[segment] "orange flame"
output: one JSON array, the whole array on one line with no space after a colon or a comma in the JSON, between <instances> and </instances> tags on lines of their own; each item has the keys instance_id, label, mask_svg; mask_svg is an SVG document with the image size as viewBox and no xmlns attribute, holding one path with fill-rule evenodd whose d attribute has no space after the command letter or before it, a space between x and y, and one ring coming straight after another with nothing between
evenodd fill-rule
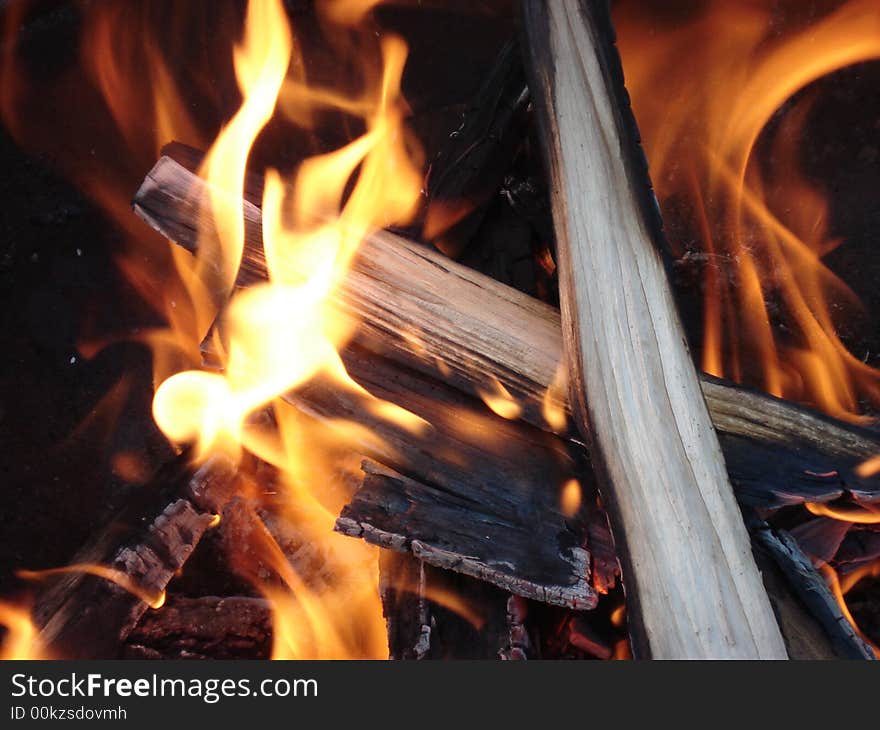
<instances>
[{"instance_id":1,"label":"orange flame","mask_svg":"<svg viewBox=\"0 0 880 730\"><path fill-rule=\"evenodd\" d=\"M510 420L517 420L521 414L522 410L521 406L502 383L492 376L490 389L485 389L477 388L477 393L492 411L503 418Z\"/></svg>"},{"instance_id":2,"label":"orange flame","mask_svg":"<svg viewBox=\"0 0 880 730\"><path fill-rule=\"evenodd\" d=\"M829 517L837 520L859 524L880 524L880 510L868 504L863 508L835 508L822 503L805 503L806 510L815 515Z\"/></svg>"},{"instance_id":3,"label":"orange flame","mask_svg":"<svg viewBox=\"0 0 880 730\"><path fill-rule=\"evenodd\" d=\"M858 465L855 470L857 475L862 478L868 478L877 474L880 473L880 455L873 457Z\"/></svg>"},{"instance_id":4,"label":"orange flame","mask_svg":"<svg viewBox=\"0 0 880 730\"><path fill-rule=\"evenodd\" d=\"M783 33L771 23L772 3L738 3L714 0L682 26L655 34L646 22L640 2L621 2L616 15L622 58L661 206L678 199L693 201L705 268L703 369L712 374L758 385L774 395L809 403L838 418L860 421L860 399L880 405L880 374L851 354L837 334L835 307L858 305L854 294L821 259L839 244L828 235L828 210L822 193L800 174L796 148L812 98L800 93L813 82L848 65L880 57L880 10L874 0L850 0L811 24L796 26ZM773 165L762 165L756 145L777 110L794 97L796 101L773 135ZM772 321L781 318L788 333L783 337Z\"/></svg>"},{"instance_id":5,"label":"orange flame","mask_svg":"<svg viewBox=\"0 0 880 730\"><path fill-rule=\"evenodd\" d=\"M880 648L860 629L848 607L845 596L858 582L867 577L880 575L880 561L875 561L842 577L831 567L825 563L821 563L818 567L839 605L843 614L852 626L860 638L868 644L878 658L880 658Z\"/></svg>"},{"instance_id":6,"label":"orange flame","mask_svg":"<svg viewBox=\"0 0 880 730\"><path fill-rule=\"evenodd\" d=\"M0 644L0 660L28 660L47 659L51 658L40 643L37 629L32 622L29 612L20 607L0 601L0 627L6 630L5 636Z\"/></svg>"},{"instance_id":7,"label":"orange flame","mask_svg":"<svg viewBox=\"0 0 880 730\"><path fill-rule=\"evenodd\" d=\"M560 500L562 512L566 517L573 517L580 509L582 502L582 489L578 479L570 479L562 486Z\"/></svg>"},{"instance_id":8,"label":"orange flame","mask_svg":"<svg viewBox=\"0 0 880 730\"><path fill-rule=\"evenodd\" d=\"M376 548L333 534L333 522L351 492L338 466L345 458L341 437L363 427L341 423L332 434L278 399L318 375L356 392L371 413L419 433L428 427L423 420L369 394L348 377L337 352L351 337L358 323L342 319L327 303L366 235L386 226L406 223L416 212L421 186L421 155L404 124L408 111L399 88L408 51L403 41L389 32L378 36L367 18L379 0L330 0L316 5L323 32L343 62L349 60L361 75L349 88L322 88L308 82L305 59L281 0L251 0L246 7L242 37L233 49L228 29L240 27L242 4L234 0L203 4L160 2L83 2L80 62L46 79L31 79L21 62L19 29L31 9L25 0L5 12L4 41L0 50L0 110L5 124L20 143L50 158L107 212L125 235L116 260L135 289L169 325L136 335L153 350L156 391L152 414L167 437L176 443L195 442L199 460L216 450L238 455L245 449L279 468L288 516L316 549L330 554L335 580L317 589L263 539L259 553L282 577L282 586L264 586L260 574L251 577L276 605L278 656L387 657L376 576ZM245 240L240 202L249 158L257 140L275 120L314 130L328 112L346 117L363 134L339 149L303 161L292 176L270 169L266 175L263 201L264 243L270 282L233 295L224 315L223 373L193 370L200 362L199 345L235 282ZM130 198L163 145L174 139L203 149L214 138L199 173L207 180L217 235L202 235L197 257L150 234L130 212ZM226 114L225 66L230 57L241 102L217 135L206 120ZM81 348L88 357L119 335L101 333L84 337ZM71 566L120 583L136 593L139 588L103 566ZM266 409L275 414L276 426L270 433L257 427L250 416ZM116 468L135 477L137 469L122 456ZM69 125L61 136L54 121L62 113ZM161 597L143 594L155 605Z\"/></svg>"},{"instance_id":9,"label":"orange flame","mask_svg":"<svg viewBox=\"0 0 880 730\"><path fill-rule=\"evenodd\" d=\"M23 570L16 571L19 577L29 580L38 580L57 575L71 573L82 573L92 575L112 582L135 596L154 609L161 608L165 602L165 591L151 592L138 585L129 575L122 571L98 564L83 563L73 565L37 571Z\"/></svg>"}]
</instances>

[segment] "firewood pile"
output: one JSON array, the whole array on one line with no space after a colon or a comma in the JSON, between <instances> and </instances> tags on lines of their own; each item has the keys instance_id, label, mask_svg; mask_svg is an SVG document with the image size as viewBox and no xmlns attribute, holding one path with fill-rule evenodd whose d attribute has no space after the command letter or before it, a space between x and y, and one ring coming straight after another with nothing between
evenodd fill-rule
<instances>
[{"instance_id":1,"label":"firewood pile","mask_svg":"<svg viewBox=\"0 0 880 730\"><path fill-rule=\"evenodd\" d=\"M851 574L880 555L880 540L871 525L836 530L821 508L858 510L880 501L880 478L862 467L880 452L879 433L695 370L673 297L669 255L608 17L601 4L523 1L521 40L505 45L461 127L438 153L426 183L425 217L454 200L472 200L470 213L432 242L415 240L415 229L384 230L367 236L331 305L358 323L357 334L340 355L350 376L372 395L428 421L428 434L378 416L365 400L318 377L284 397L304 418L331 429L340 419L364 426L345 474L351 491L334 524L337 532L380 548L378 581L391 659L650 658L874 658L873 648L850 622L823 565ZM71 561L80 565L108 566L140 589L91 573L66 573L46 581L34 613L45 643L67 657L194 658L267 658L272 651L272 603L230 578L226 595L199 593L199 571L220 570L264 531L318 583L326 560L272 502L274 470L253 455L237 465L218 455L195 467L186 450ZM193 254L232 211L244 216L245 246L235 287L240 291L266 280L260 176L249 174L243 198L219 194L199 173L203 152L171 140L133 197L133 213L176 245ZM200 346L205 369L217 368L227 339L221 315ZM279 571L256 556L237 555L246 572Z\"/></svg>"}]
</instances>

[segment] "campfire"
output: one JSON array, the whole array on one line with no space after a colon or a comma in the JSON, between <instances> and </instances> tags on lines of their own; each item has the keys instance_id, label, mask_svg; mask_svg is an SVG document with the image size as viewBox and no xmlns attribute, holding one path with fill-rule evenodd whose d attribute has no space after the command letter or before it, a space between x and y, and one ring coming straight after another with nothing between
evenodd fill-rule
<instances>
[{"instance_id":1,"label":"campfire","mask_svg":"<svg viewBox=\"0 0 880 730\"><path fill-rule=\"evenodd\" d=\"M379 659L876 658L880 563L880 385L876 256L864 217L876 190L878 109L861 100L880 73L880 9L867 0L841 0L806 10L803 3L651 2L379 2L372 0L50 3L15 0L4 8L2 119L15 181L7 218L34 223L9 225L6 267L14 292L45 291L71 261L35 240L60 241L102 276L64 303L30 294L11 356L31 370L1 415L6 424L46 402L46 430L24 430L7 502L0 576L0 656L7 658L359 658ZM47 338L39 330L62 309L76 320ZM63 350L64 376L38 360ZM80 390L75 409L52 402ZM844 185L842 168L859 171L859 183Z\"/></svg>"}]
</instances>

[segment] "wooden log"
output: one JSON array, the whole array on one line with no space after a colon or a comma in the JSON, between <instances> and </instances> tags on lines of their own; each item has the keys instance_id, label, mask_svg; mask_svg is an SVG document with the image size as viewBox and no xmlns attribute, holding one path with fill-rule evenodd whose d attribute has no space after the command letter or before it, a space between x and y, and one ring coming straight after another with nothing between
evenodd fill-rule
<instances>
[{"instance_id":1,"label":"wooden log","mask_svg":"<svg viewBox=\"0 0 880 730\"><path fill-rule=\"evenodd\" d=\"M272 616L270 607L264 599L240 596L191 598L173 595L160 610L147 612L128 636L122 651L124 659L268 659L271 653L272 633Z\"/></svg>"},{"instance_id":2,"label":"wooden log","mask_svg":"<svg viewBox=\"0 0 880 730\"><path fill-rule=\"evenodd\" d=\"M503 419L453 388L352 347L342 355L349 374L375 396L429 420L430 430L416 433L371 412L359 395L318 379L284 397L304 413L324 421L331 429L341 419L367 426L352 433L349 443L355 450L390 467L368 466L366 481L336 528L384 547L411 551L425 562L486 580L519 595L582 610L594 607L597 597L590 584L588 524L586 520L591 498L595 500L581 454L566 448L562 441L525 423ZM565 515L561 493L571 479L580 479L584 502L574 515Z\"/></svg>"},{"instance_id":3,"label":"wooden log","mask_svg":"<svg viewBox=\"0 0 880 730\"><path fill-rule=\"evenodd\" d=\"M832 658L874 660L874 652L858 634L845 615L825 581L791 535L783 530L775 530L762 520L752 517L750 521L750 530L760 548L767 553L776 565L789 588L789 593L779 588L770 593L779 614L784 633L792 658ZM819 636L806 617L793 615L798 608L789 605L783 606L780 599L788 598L792 593L819 625L825 636Z\"/></svg>"},{"instance_id":4,"label":"wooden log","mask_svg":"<svg viewBox=\"0 0 880 730\"><path fill-rule=\"evenodd\" d=\"M426 181L426 207L423 229L425 237L447 255L458 259L465 250L485 217L488 202L496 196L510 167L510 163L526 135L527 111L529 94L519 48L512 38L502 48L490 72L462 114L461 124L444 142L430 165Z\"/></svg>"},{"instance_id":5,"label":"wooden log","mask_svg":"<svg viewBox=\"0 0 880 730\"><path fill-rule=\"evenodd\" d=\"M589 554L579 544L566 544L552 535L552 531L565 528L564 520L544 522L522 514L525 504L513 494L502 495L503 499L487 499L483 504L467 503L465 496L417 482L380 465L366 462L364 484L337 520L336 530L391 550L408 551L427 564L465 574L493 584L516 595L579 609L594 608L597 597L586 581L589 575ZM548 506L531 505L542 515L553 515ZM582 576L574 586L568 581L571 574ZM544 564L554 568L553 573L541 574Z\"/></svg>"},{"instance_id":6,"label":"wooden log","mask_svg":"<svg viewBox=\"0 0 880 730\"><path fill-rule=\"evenodd\" d=\"M443 381L464 392L490 391L500 382L520 408L519 418L540 428L570 436L567 392L557 375L563 355L559 311L450 260L436 252L384 231L367 237L336 299L341 310L362 320L357 341L371 351ZM880 452L880 436L868 430L837 421L791 403L703 374L699 378L738 498L749 506L776 507L808 501L828 501L848 494L867 501L880 500L880 476L862 477L856 471L859 464ZM198 246L198 231L210 236L213 218L207 204L207 184L190 171L198 166L199 154L175 143L152 169L133 200L136 213L164 235L192 251ZM249 177L245 207L246 245L238 282L241 287L265 278L259 203L260 180Z\"/></svg>"},{"instance_id":7,"label":"wooden log","mask_svg":"<svg viewBox=\"0 0 880 730\"><path fill-rule=\"evenodd\" d=\"M34 613L35 624L40 628L39 644L50 648L53 654L67 659L115 658L121 644L148 609L147 598L159 603L170 580L182 567L231 495L236 469L224 458L219 456L211 459L193 473L183 457L160 471L150 485L142 487L127 506L111 520L107 527L77 553L71 562L72 568L59 573L38 596ZM129 587L80 570L75 566L99 566L114 571Z\"/></svg>"},{"instance_id":8,"label":"wooden log","mask_svg":"<svg viewBox=\"0 0 880 730\"><path fill-rule=\"evenodd\" d=\"M787 658L785 646L755 562L675 306L661 254L662 230L625 90L607 7L604 3L523 1L524 23L532 82L550 176L559 265L563 339L569 364L574 421L591 443L591 453L609 502L622 564L634 648L638 656L658 658Z\"/></svg>"}]
</instances>

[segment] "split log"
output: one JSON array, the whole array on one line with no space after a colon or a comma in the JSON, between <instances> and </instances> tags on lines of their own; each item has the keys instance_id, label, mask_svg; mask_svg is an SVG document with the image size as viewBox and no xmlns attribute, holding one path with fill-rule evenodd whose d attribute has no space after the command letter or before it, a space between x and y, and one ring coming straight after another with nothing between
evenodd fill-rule
<instances>
[{"instance_id":1,"label":"split log","mask_svg":"<svg viewBox=\"0 0 880 730\"><path fill-rule=\"evenodd\" d=\"M527 424L500 418L480 403L443 384L352 347L342 355L349 374L375 396L430 420L427 432L414 432L372 413L360 395L318 378L284 398L305 413L333 427L341 419L367 426L348 436L353 449L391 468L368 467L366 481L337 524L338 530L396 550L409 550L429 564L481 578L518 595L579 609L593 608L598 598L591 587L586 516L593 492L587 479L582 456L558 439ZM584 506L571 516L564 514L560 492L571 479L580 479Z\"/></svg>"},{"instance_id":2,"label":"split log","mask_svg":"<svg viewBox=\"0 0 880 730\"><path fill-rule=\"evenodd\" d=\"M488 499L482 504L470 502L463 496L417 482L377 464L366 463L364 484L337 520L335 530L391 550L408 551L427 564L465 574L494 584L516 595L550 603L582 609L595 607L596 596L586 582L589 572L589 554L579 545L569 543L563 559L566 566L558 566L559 541L551 532L565 527L564 520L549 524L521 512L528 505L514 493L500 495L502 499ZM554 573L546 575L539 572L543 565L554 566ZM534 505L538 514L551 513L547 506ZM568 582L571 574L583 576L574 586Z\"/></svg>"},{"instance_id":3,"label":"split log","mask_svg":"<svg viewBox=\"0 0 880 730\"><path fill-rule=\"evenodd\" d=\"M144 598L152 596L159 602L170 580L181 569L232 493L235 470L230 462L218 455L192 473L184 456L158 472L152 483L139 489L123 510L73 558L71 570L59 573L38 596L33 620L40 629L39 643L65 659L96 659L116 656L120 646L149 607ZM138 589L138 595L110 580L83 572L75 567L97 565L116 571Z\"/></svg>"},{"instance_id":4,"label":"split log","mask_svg":"<svg viewBox=\"0 0 880 730\"><path fill-rule=\"evenodd\" d=\"M361 320L357 341L371 351L440 380L464 392L491 391L500 383L520 407L520 419L546 430L569 436L570 407L557 373L562 359L560 312L547 305L450 260L436 252L384 231L366 238L352 268L336 297L340 310ZM703 374L699 379L738 499L746 505L769 508L810 501L828 501L847 495L866 501L880 500L880 478L859 476L857 466L880 452L880 435L863 428L843 423L797 405ZM191 171L198 167L199 153L173 143L150 172L133 200L136 213L162 234L194 252L200 235L211 235L214 219L208 204L207 184ZM237 284L243 287L267 277L262 247L259 179L249 176L244 209L247 241Z\"/></svg>"},{"instance_id":5,"label":"split log","mask_svg":"<svg viewBox=\"0 0 880 730\"><path fill-rule=\"evenodd\" d=\"M569 365L574 420L591 443L591 455L609 501L622 565L634 649L639 656L658 658L787 658L786 649L754 559L679 319L661 255L662 230L626 93L606 4L595 2L564 3L523 0L524 22L532 81L550 175L559 264L563 338Z\"/></svg>"},{"instance_id":6,"label":"split log","mask_svg":"<svg viewBox=\"0 0 880 730\"><path fill-rule=\"evenodd\" d=\"M237 596L233 597L206 597L192 598L177 596L170 598L160 610L147 612L128 637L122 652L125 659L268 659L271 653L272 633L272 615L270 607L264 599Z\"/></svg>"}]
</instances>

